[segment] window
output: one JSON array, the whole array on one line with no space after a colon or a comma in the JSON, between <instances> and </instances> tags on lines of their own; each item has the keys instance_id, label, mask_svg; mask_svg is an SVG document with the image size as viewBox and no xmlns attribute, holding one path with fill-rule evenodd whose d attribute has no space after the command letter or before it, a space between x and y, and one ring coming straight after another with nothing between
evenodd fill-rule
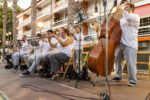
<instances>
[{"instance_id":1,"label":"window","mask_svg":"<svg viewBox=\"0 0 150 100\"><path fill-rule=\"evenodd\" d=\"M150 34L150 27L148 28L143 28L139 29L139 35Z\"/></svg>"},{"instance_id":2,"label":"window","mask_svg":"<svg viewBox=\"0 0 150 100\"><path fill-rule=\"evenodd\" d=\"M145 17L147 18L141 18L140 21L140 27L145 26L146 26L150 25L150 17Z\"/></svg>"},{"instance_id":3,"label":"window","mask_svg":"<svg viewBox=\"0 0 150 100\"><path fill-rule=\"evenodd\" d=\"M142 18L141 17L140 22L139 35L143 35L150 34L150 17L144 17L146 18Z\"/></svg>"}]
</instances>

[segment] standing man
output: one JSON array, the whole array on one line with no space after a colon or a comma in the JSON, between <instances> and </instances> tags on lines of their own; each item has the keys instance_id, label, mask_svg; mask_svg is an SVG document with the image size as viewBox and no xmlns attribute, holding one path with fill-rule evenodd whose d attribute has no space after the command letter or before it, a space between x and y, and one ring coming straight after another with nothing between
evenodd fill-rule
<instances>
[{"instance_id":1,"label":"standing man","mask_svg":"<svg viewBox=\"0 0 150 100\"><path fill-rule=\"evenodd\" d=\"M121 65L123 60L125 59L126 63L128 67L128 70L129 82L128 86L135 86L136 84L137 79L136 74L137 67L136 69L137 54L136 53L138 49L138 40L137 42L138 35L138 31L140 20L139 16L135 14L133 14L135 9L135 8L134 4L129 3L128 2L125 6L123 13L123 17L120 21L121 28L122 30L122 34L120 44L117 49L116 52L115 56L116 56L115 60L116 70L116 77L111 80L114 81L120 81L122 78L122 69ZM121 8L118 10L122 10Z\"/></svg>"},{"instance_id":2,"label":"standing man","mask_svg":"<svg viewBox=\"0 0 150 100\"><path fill-rule=\"evenodd\" d=\"M79 66L79 58L81 55L82 49L83 51L83 46L82 41L84 41L84 36L81 32L81 31L79 27L76 28L76 33L74 37L74 40L75 44L74 42L75 50L73 61L74 68L78 68ZM79 51L80 51L80 52L79 53ZM80 55L79 56L79 54L80 54ZM81 59L80 58L80 60L81 60ZM80 64L81 64L81 63L80 62Z\"/></svg>"}]
</instances>

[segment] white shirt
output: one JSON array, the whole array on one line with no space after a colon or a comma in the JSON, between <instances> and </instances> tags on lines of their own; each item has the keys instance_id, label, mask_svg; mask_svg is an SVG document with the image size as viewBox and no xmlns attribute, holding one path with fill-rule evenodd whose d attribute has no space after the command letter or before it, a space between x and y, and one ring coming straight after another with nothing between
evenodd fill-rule
<instances>
[{"instance_id":1,"label":"white shirt","mask_svg":"<svg viewBox=\"0 0 150 100\"><path fill-rule=\"evenodd\" d=\"M29 44L28 45L28 41L27 41L23 42L23 43L20 50L21 53L29 53L31 48Z\"/></svg>"},{"instance_id":2,"label":"white shirt","mask_svg":"<svg viewBox=\"0 0 150 100\"><path fill-rule=\"evenodd\" d=\"M48 40L47 42L43 42L41 46L42 48L42 55L44 55L48 54L51 49L52 51L52 48L49 43ZM53 44L57 43L57 40L54 38L52 38L51 41Z\"/></svg>"},{"instance_id":3,"label":"white shirt","mask_svg":"<svg viewBox=\"0 0 150 100\"><path fill-rule=\"evenodd\" d=\"M121 41L120 42L127 46L131 47L137 50L138 48L138 39L137 41L138 37L138 30L140 22L140 19L138 15L129 13L126 11L124 12L124 16L120 21L120 23L122 31Z\"/></svg>"},{"instance_id":4,"label":"white shirt","mask_svg":"<svg viewBox=\"0 0 150 100\"><path fill-rule=\"evenodd\" d=\"M76 32L75 36L77 39L78 40L74 40L75 44L74 42L75 50L79 50L79 46L80 46L81 51L83 48L84 35L81 33L81 37L80 37L80 33L77 34ZM80 40L81 45L79 45L79 42L80 38L81 38L81 42Z\"/></svg>"},{"instance_id":5,"label":"white shirt","mask_svg":"<svg viewBox=\"0 0 150 100\"><path fill-rule=\"evenodd\" d=\"M41 55L42 47L42 46L44 42L41 40L39 42L39 46L36 47L36 46L33 47L34 51L34 55L38 56Z\"/></svg>"},{"instance_id":6,"label":"white shirt","mask_svg":"<svg viewBox=\"0 0 150 100\"><path fill-rule=\"evenodd\" d=\"M61 52L65 54L66 54L69 58L72 54L73 43L68 45L64 47L59 43L57 43L57 48L56 52L59 53L57 52ZM64 38L66 39L62 38L60 38L64 43L69 37Z\"/></svg>"}]
</instances>

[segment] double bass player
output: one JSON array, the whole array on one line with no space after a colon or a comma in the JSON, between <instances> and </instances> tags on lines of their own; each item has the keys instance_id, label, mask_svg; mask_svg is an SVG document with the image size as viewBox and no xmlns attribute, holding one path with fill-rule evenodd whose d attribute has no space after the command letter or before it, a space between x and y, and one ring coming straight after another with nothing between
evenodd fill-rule
<instances>
[{"instance_id":1,"label":"double bass player","mask_svg":"<svg viewBox=\"0 0 150 100\"><path fill-rule=\"evenodd\" d=\"M137 42L138 35L138 31L140 20L139 16L135 14L134 13L135 8L134 4L130 3L127 3L125 6L124 10L120 8L119 9L122 13L123 11L123 17L120 21L120 24L122 32L120 43L115 53L115 59L116 73L116 77L113 78L112 81L120 81L122 78L122 71L121 64L124 59L125 59L128 68L128 72L129 82L128 86L135 86L137 81L136 74L136 70L137 54L136 54L138 47L138 40Z\"/></svg>"}]
</instances>

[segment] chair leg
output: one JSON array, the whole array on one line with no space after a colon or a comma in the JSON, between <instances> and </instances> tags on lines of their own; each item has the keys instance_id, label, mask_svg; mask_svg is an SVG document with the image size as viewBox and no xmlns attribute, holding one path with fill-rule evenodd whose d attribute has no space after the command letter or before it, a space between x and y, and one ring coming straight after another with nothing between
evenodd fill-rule
<instances>
[{"instance_id":1,"label":"chair leg","mask_svg":"<svg viewBox=\"0 0 150 100\"><path fill-rule=\"evenodd\" d=\"M68 63L66 68L65 69L64 76L63 74L62 80L64 80L68 70L70 63Z\"/></svg>"}]
</instances>

